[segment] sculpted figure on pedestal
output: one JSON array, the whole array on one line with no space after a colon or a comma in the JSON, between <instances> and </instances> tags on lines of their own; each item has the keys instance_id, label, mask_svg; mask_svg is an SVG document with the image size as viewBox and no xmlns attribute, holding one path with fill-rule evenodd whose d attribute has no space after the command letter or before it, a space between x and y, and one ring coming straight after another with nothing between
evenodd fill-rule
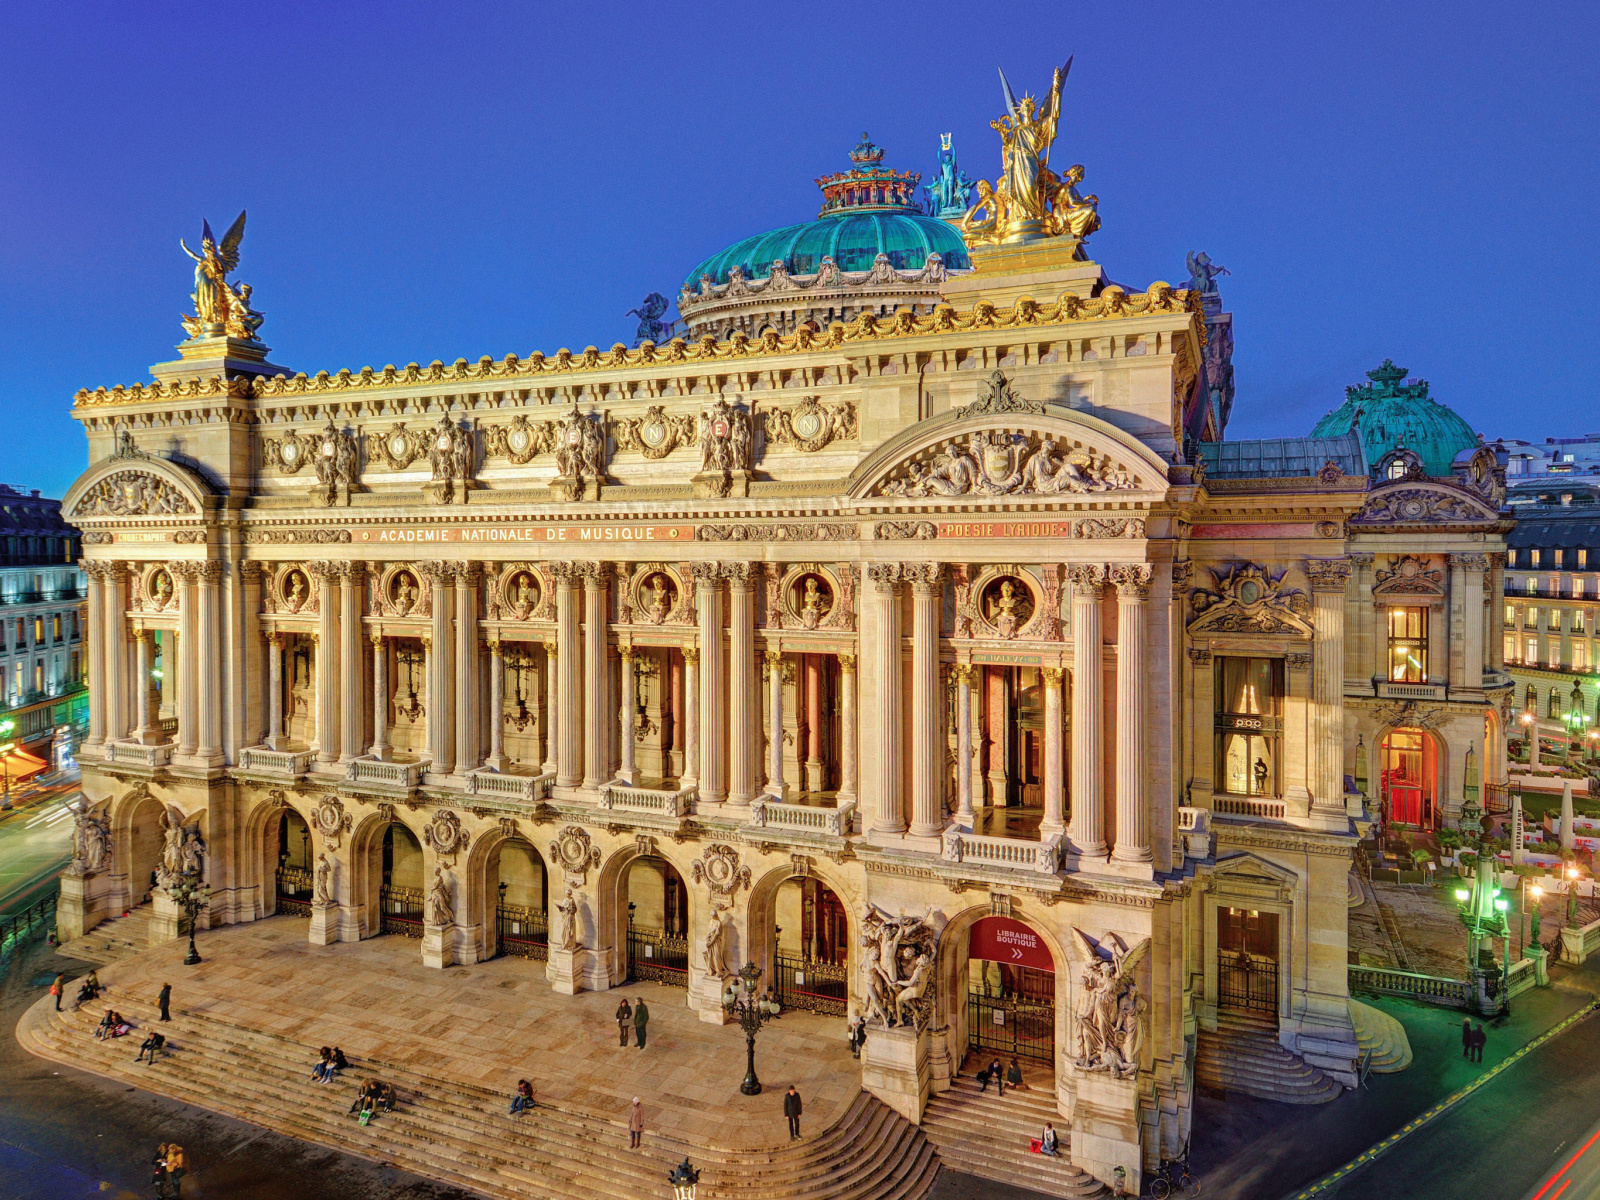
<instances>
[{"instance_id":1,"label":"sculpted figure on pedestal","mask_svg":"<svg viewBox=\"0 0 1600 1200\"><path fill-rule=\"evenodd\" d=\"M860 945L864 997L868 1020L887 1026L908 1026L921 1029L932 1014L932 969L938 936L928 919L904 915L892 917L874 904L863 918Z\"/></svg>"},{"instance_id":2,"label":"sculpted figure on pedestal","mask_svg":"<svg viewBox=\"0 0 1600 1200\"><path fill-rule=\"evenodd\" d=\"M1074 926L1072 943L1084 968L1079 980L1080 992L1074 1014L1076 1026L1074 1062L1081 1070L1110 1074L1118 1078L1134 1078L1138 1069L1138 1056L1143 1039L1143 1017L1149 1006L1139 993L1135 972L1150 949L1148 937L1130 947L1114 932L1100 942Z\"/></svg>"}]
</instances>

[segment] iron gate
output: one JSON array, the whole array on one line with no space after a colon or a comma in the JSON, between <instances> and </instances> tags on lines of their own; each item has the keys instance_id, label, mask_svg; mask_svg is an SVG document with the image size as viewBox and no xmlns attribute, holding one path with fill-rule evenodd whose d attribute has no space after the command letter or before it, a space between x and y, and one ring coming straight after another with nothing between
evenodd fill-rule
<instances>
[{"instance_id":1,"label":"iron gate","mask_svg":"<svg viewBox=\"0 0 1600 1200\"><path fill-rule=\"evenodd\" d=\"M1055 1007L1053 1003L1014 996L1000 996L974 990L969 992L968 1034L970 1051L996 1052L1003 1056L1014 1056L1054 1064Z\"/></svg>"},{"instance_id":2,"label":"iron gate","mask_svg":"<svg viewBox=\"0 0 1600 1200\"><path fill-rule=\"evenodd\" d=\"M280 914L308 917L312 916L313 879L310 871L298 867L282 866L276 872L276 896L275 911Z\"/></svg>"},{"instance_id":3,"label":"iron gate","mask_svg":"<svg viewBox=\"0 0 1600 1200\"><path fill-rule=\"evenodd\" d=\"M630 926L628 936L628 978L634 981L654 981L672 986L687 987L688 951L687 938L668 935L659 930Z\"/></svg>"},{"instance_id":4,"label":"iron gate","mask_svg":"<svg viewBox=\"0 0 1600 1200\"><path fill-rule=\"evenodd\" d=\"M423 937L423 914L424 896L422 890L384 885L380 890L380 933L397 933L407 937L419 938Z\"/></svg>"},{"instance_id":5,"label":"iron gate","mask_svg":"<svg viewBox=\"0 0 1600 1200\"><path fill-rule=\"evenodd\" d=\"M778 954L776 958L777 986L778 999L785 1007L801 1009L825 1015L842 1016L846 1014L848 1003L846 967L841 964L809 960Z\"/></svg>"},{"instance_id":6,"label":"iron gate","mask_svg":"<svg viewBox=\"0 0 1600 1200\"><path fill-rule=\"evenodd\" d=\"M545 961L548 956L548 934L547 913L543 910L534 910L528 907L502 904L498 906L498 954L516 956Z\"/></svg>"},{"instance_id":7,"label":"iron gate","mask_svg":"<svg viewBox=\"0 0 1600 1200\"><path fill-rule=\"evenodd\" d=\"M1218 1000L1221 1007L1250 1010L1276 1016L1278 997L1277 963L1274 959L1239 951L1221 953L1218 967Z\"/></svg>"}]
</instances>

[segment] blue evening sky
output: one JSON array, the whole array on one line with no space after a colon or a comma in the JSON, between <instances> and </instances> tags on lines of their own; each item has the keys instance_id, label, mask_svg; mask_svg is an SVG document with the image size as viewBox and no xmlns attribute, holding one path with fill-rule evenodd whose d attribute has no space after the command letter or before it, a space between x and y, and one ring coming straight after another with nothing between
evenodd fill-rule
<instances>
[{"instance_id":1,"label":"blue evening sky","mask_svg":"<svg viewBox=\"0 0 1600 1200\"><path fill-rule=\"evenodd\" d=\"M699 259L750 232L813 217L820 199L811 179L840 168L863 129L888 151L889 164L932 172L939 133L952 131L964 170L993 178L998 166L999 63L1018 89L1042 90L1054 65L1076 53L1055 161L1084 163L1104 219L1091 251L1118 282L1181 281L1185 251L1204 248L1234 273L1221 282L1237 330L1235 436L1302 435L1385 355L1408 367L1485 434L1540 438L1596 429L1596 245L1599 5L1527 3L971 3L319 3L221 4L52 0L0 7L0 399L10 427L0 443L0 480L60 494L85 464L85 442L68 412L76 388L142 381L180 338L192 267L176 243L250 210L240 278L253 284L275 361L308 372L631 341L629 310L653 289L670 295Z\"/></svg>"}]
</instances>

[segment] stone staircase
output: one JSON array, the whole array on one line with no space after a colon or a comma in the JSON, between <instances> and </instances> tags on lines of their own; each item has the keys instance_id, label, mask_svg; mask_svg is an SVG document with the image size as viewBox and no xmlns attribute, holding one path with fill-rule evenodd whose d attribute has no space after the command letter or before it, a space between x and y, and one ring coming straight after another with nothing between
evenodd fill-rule
<instances>
[{"instance_id":1,"label":"stone staircase","mask_svg":"<svg viewBox=\"0 0 1600 1200\"><path fill-rule=\"evenodd\" d=\"M1343 1093L1341 1085L1279 1044L1276 1026L1271 1019L1226 1009L1219 1011L1216 1032L1201 1030L1197 1040L1195 1078L1198 1085L1222 1092L1235 1092L1263 1099L1302 1105L1330 1102Z\"/></svg>"},{"instance_id":2,"label":"stone staircase","mask_svg":"<svg viewBox=\"0 0 1600 1200\"><path fill-rule=\"evenodd\" d=\"M949 1169L1051 1195L1088 1198L1108 1194L1097 1179L1068 1162L1069 1134L1066 1121L1057 1110L1053 1090L1008 1090L1000 1097L992 1086L983 1093L970 1073L963 1073L949 1090L934 1096L925 1111L921 1129L938 1150L941 1160ZM1052 1158L1029 1151L1029 1140L1039 1137L1047 1120L1056 1126L1061 1157Z\"/></svg>"},{"instance_id":3,"label":"stone staircase","mask_svg":"<svg viewBox=\"0 0 1600 1200\"><path fill-rule=\"evenodd\" d=\"M1364 1056L1370 1051L1369 1069L1374 1073L1395 1073L1407 1069L1412 1063L1413 1055L1405 1029L1397 1019L1377 1008L1351 998L1348 1003L1360 1050Z\"/></svg>"},{"instance_id":4,"label":"stone staircase","mask_svg":"<svg viewBox=\"0 0 1600 1200\"><path fill-rule=\"evenodd\" d=\"M103 966L138 951L148 949L151 906L147 903L134 909L126 916L121 916L104 921L86 934L62 945L58 951L62 955Z\"/></svg>"},{"instance_id":5,"label":"stone staircase","mask_svg":"<svg viewBox=\"0 0 1600 1200\"><path fill-rule=\"evenodd\" d=\"M721 1150L647 1130L641 1151L629 1151L624 1120L541 1105L524 1118L509 1117L507 1098L482 1087L436 1078L414 1068L357 1058L341 1082L326 1086L309 1080L315 1049L276 1036L196 1014L179 1012L163 1027L171 1053L152 1066L134 1062L139 1043L157 1015L152 1004L111 989L100 1001L57 1015L46 999L29 1009L16 1029L20 1044L34 1054L499 1200L569 1200L574 1196L604 1200L657 1200L667 1192L666 1171L687 1156L703 1171L699 1195L717 1200L776 1200L785 1196L845 1200L922 1200L940 1168L934 1148L920 1130L863 1091L837 1124L803 1141L757 1150ZM399 1105L363 1128L347 1112L360 1077L382 1078L397 1089ZM131 1035L113 1042L96 1041L92 1033L108 1003L137 1024Z\"/></svg>"}]
</instances>

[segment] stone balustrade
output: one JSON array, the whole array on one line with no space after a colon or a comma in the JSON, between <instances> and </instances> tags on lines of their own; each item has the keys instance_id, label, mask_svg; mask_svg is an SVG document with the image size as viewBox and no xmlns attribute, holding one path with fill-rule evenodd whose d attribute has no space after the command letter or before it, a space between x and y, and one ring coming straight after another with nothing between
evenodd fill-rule
<instances>
[{"instance_id":1,"label":"stone balustrade","mask_svg":"<svg viewBox=\"0 0 1600 1200\"><path fill-rule=\"evenodd\" d=\"M1582 964L1586 959L1600 949L1600 919L1583 926L1565 926L1561 929L1562 949L1562 957L1565 962Z\"/></svg>"},{"instance_id":2,"label":"stone balustrade","mask_svg":"<svg viewBox=\"0 0 1600 1200\"><path fill-rule=\"evenodd\" d=\"M1183 841L1185 857L1190 858L1206 858L1211 854L1210 822L1211 813L1207 809L1191 806L1180 806L1178 810L1178 830Z\"/></svg>"},{"instance_id":3,"label":"stone balustrade","mask_svg":"<svg viewBox=\"0 0 1600 1200\"><path fill-rule=\"evenodd\" d=\"M678 790L650 789L612 783L600 788L598 807L603 810L639 813L678 819L689 814L697 797L697 789L689 788Z\"/></svg>"},{"instance_id":4,"label":"stone balustrade","mask_svg":"<svg viewBox=\"0 0 1600 1200\"><path fill-rule=\"evenodd\" d=\"M1216 795L1213 799L1214 810L1217 814L1282 820L1286 817L1286 805L1282 799L1268 798L1255 798L1221 795Z\"/></svg>"},{"instance_id":5,"label":"stone balustrade","mask_svg":"<svg viewBox=\"0 0 1600 1200\"><path fill-rule=\"evenodd\" d=\"M1439 977L1395 969L1352 965L1347 967L1350 990L1409 996L1423 1001L1461 1008L1473 1008L1475 1003L1475 987L1470 981Z\"/></svg>"},{"instance_id":6,"label":"stone balustrade","mask_svg":"<svg viewBox=\"0 0 1600 1200\"><path fill-rule=\"evenodd\" d=\"M241 752L240 769L244 771L287 777L294 777L307 772L315 758L314 751L277 751L262 747L248 747Z\"/></svg>"},{"instance_id":7,"label":"stone balustrade","mask_svg":"<svg viewBox=\"0 0 1600 1200\"><path fill-rule=\"evenodd\" d=\"M418 786L428 765L428 759L411 762L382 761L370 756L353 759L348 765L347 778L350 782L378 784L387 786L408 788Z\"/></svg>"},{"instance_id":8,"label":"stone balustrade","mask_svg":"<svg viewBox=\"0 0 1600 1200\"><path fill-rule=\"evenodd\" d=\"M770 799L760 799L751 805L750 825L759 828L792 830L838 837L845 836L851 831L855 805L853 801L845 801L834 807L823 807L789 804Z\"/></svg>"},{"instance_id":9,"label":"stone balustrade","mask_svg":"<svg viewBox=\"0 0 1600 1200\"><path fill-rule=\"evenodd\" d=\"M1045 874L1057 874L1060 870L1064 836L1056 834L1037 842L1011 838L980 835L950 829L944 833L942 857L949 862L990 865Z\"/></svg>"},{"instance_id":10,"label":"stone balustrade","mask_svg":"<svg viewBox=\"0 0 1600 1200\"><path fill-rule=\"evenodd\" d=\"M468 794L499 796L518 799L530 803L535 803L549 797L555 776L553 772L532 776L486 771L473 771L466 774L466 790Z\"/></svg>"},{"instance_id":11,"label":"stone balustrade","mask_svg":"<svg viewBox=\"0 0 1600 1200\"><path fill-rule=\"evenodd\" d=\"M104 747L104 761L109 762L119 762L155 768L170 764L175 748L175 744L152 745L118 742L107 742Z\"/></svg>"}]
</instances>

